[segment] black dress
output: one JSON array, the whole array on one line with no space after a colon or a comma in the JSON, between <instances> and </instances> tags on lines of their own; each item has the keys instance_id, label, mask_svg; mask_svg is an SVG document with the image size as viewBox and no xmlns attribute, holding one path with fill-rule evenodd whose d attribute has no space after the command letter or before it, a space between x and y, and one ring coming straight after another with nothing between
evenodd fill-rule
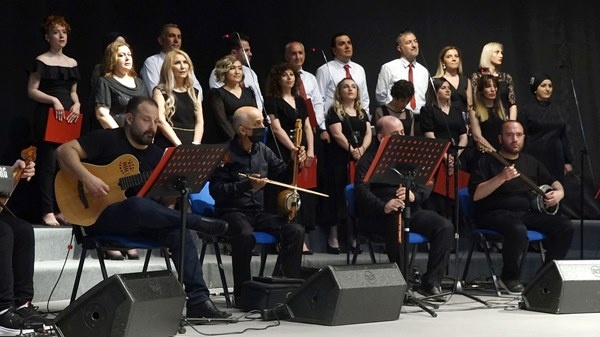
<instances>
[{"instance_id":1,"label":"black dress","mask_svg":"<svg viewBox=\"0 0 600 337\"><path fill-rule=\"evenodd\" d=\"M537 101L528 105L521 110L518 119L524 127L526 135L524 151L542 162L552 175L562 182L564 178L564 164L572 164L573 158L567 132L567 126L562 116L560 107L550 102Z\"/></svg>"},{"instance_id":2,"label":"black dress","mask_svg":"<svg viewBox=\"0 0 600 337\"><path fill-rule=\"evenodd\" d=\"M324 177L319 177L320 184L323 188L324 193L330 196L327 198L321 198L319 205L320 209L319 222L326 226L334 226L340 224L345 223L348 215L346 201L344 193L345 186L350 182L349 164L352 158L347 149L343 149L332 137L331 143L327 145L325 158L320 162L324 162L325 167L324 172ZM364 112L365 119L355 116L346 116L342 121L333 109L334 108L330 108L326 117L326 124L327 128L336 123L341 123L343 133L353 147L359 147L363 142L367 126L366 112Z\"/></svg>"},{"instance_id":3,"label":"black dress","mask_svg":"<svg viewBox=\"0 0 600 337\"><path fill-rule=\"evenodd\" d=\"M463 75L459 75L459 81L458 86L456 89L449 81L451 93L451 102L452 106L456 108L461 114L467 112L468 110L467 92L468 78Z\"/></svg>"},{"instance_id":4,"label":"black dress","mask_svg":"<svg viewBox=\"0 0 600 337\"><path fill-rule=\"evenodd\" d=\"M242 93L239 98L224 88L224 87L210 89L208 105L204 110L205 131L203 138L203 143L211 144L228 142L236 134L232 124L233 115L238 108L245 106L250 106L257 107L256 99L253 91L249 87L242 88Z\"/></svg>"},{"instance_id":5,"label":"black dress","mask_svg":"<svg viewBox=\"0 0 600 337\"><path fill-rule=\"evenodd\" d=\"M173 91L172 93L175 99L175 111L170 120L173 130L182 143L183 144L191 144L193 140L195 128L196 120L194 106L195 108L194 102L187 92L179 92ZM158 131L154 142L162 148L174 146L160 131ZM163 97L166 101L167 97L163 91ZM198 90L194 89L197 96L198 94Z\"/></svg>"},{"instance_id":6,"label":"black dress","mask_svg":"<svg viewBox=\"0 0 600 337\"><path fill-rule=\"evenodd\" d=\"M124 116L128 102L133 96L147 96L144 85L141 79L137 77L134 78L135 83L135 87L132 88L124 85L112 77L99 77L95 90L95 106L103 106L109 108L110 114L115 120L119 126L124 126Z\"/></svg>"},{"instance_id":7,"label":"black dress","mask_svg":"<svg viewBox=\"0 0 600 337\"><path fill-rule=\"evenodd\" d=\"M296 110L291 106L282 98L267 96L264 103L265 110L267 114L274 115L279 122L282 129L286 131L295 144L293 137L297 119L301 120L301 126L303 132L305 123L308 114L306 104L301 97L295 97ZM290 184L293 182L293 162L290 151L280 143L276 144L275 138L273 134L269 134L267 138L267 145L278 157L281 153L281 159L288 165L286 170L282 175L283 183ZM315 201L313 196L306 193L300 192L301 206L297 221L306 228L311 229L315 227ZM274 185L267 185L265 192L265 209L272 213L277 212L277 198L280 192L285 189ZM302 134L301 145L306 147L307 142L304 132Z\"/></svg>"},{"instance_id":8,"label":"black dress","mask_svg":"<svg viewBox=\"0 0 600 337\"><path fill-rule=\"evenodd\" d=\"M40 210L43 214L52 213L57 211L54 194L54 179L57 169L55 154L56 149L60 144L43 141L46 128L49 109L52 105L38 102L36 106L33 118L33 123L31 139L33 143L37 145L36 176L40 190L40 199L41 203ZM43 92L58 99L66 110L70 109L74 103L71 97L71 87L81 78L77 67L50 66L36 59L31 72L40 74L40 81L38 89Z\"/></svg>"}]
</instances>

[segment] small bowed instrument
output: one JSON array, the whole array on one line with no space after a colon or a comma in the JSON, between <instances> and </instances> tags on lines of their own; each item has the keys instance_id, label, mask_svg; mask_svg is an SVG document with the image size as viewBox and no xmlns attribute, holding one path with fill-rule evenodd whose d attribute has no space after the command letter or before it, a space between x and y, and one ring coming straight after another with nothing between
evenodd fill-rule
<instances>
[{"instance_id":1,"label":"small bowed instrument","mask_svg":"<svg viewBox=\"0 0 600 337\"><path fill-rule=\"evenodd\" d=\"M298 163L298 152L292 152L293 158L293 174L292 189L287 189L280 192L278 196L278 205L280 213L284 216L287 216L288 222L291 222L296 216L297 211L300 209L301 203L301 199L297 189ZM296 118L294 134L294 145L300 149L302 137L302 120Z\"/></svg>"}]
</instances>

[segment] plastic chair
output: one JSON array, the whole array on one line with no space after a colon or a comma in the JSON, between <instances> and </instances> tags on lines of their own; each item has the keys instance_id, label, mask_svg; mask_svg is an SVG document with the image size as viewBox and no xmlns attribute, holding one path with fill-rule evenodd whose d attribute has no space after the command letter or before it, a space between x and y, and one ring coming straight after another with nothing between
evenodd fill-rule
<instances>
[{"instance_id":1,"label":"plastic chair","mask_svg":"<svg viewBox=\"0 0 600 337\"><path fill-rule=\"evenodd\" d=\"M490 253L491 242L500 242L504 239L498 231L487 229L472 229L471 234L473 241L468 253L462 277L462 281L466 281L473 252L475 248L479 243L483 243L484 254L497 296L501 296L501 292L497 276L494 270ZM474 204L467 187L459 189L459 205L467 221L474 222ZM529 242L537 242L539 245L541 260L545 262L545 255L542 242L545 238L544 234L538 231L528 230L527 233ZM519 267L519 276L527 256L527 247L522 254L521 261Z\"/></svg>"},{"instance_id":2,"label":"plastic chair","mask_svg":"<svg viewBox=\"0 0 600 337\"><path fill-rule=\"evenodd\" d=\"M207 246L212 243L218 266L222 285L227 307L231 307L231 302L220 251L219 243L227 244L228 240L222 236L202 236L203 241L200 254L200 262L202 265L205 255ZM206 182L201 191L190 195L191 209L193 213L214 218L215 212L215 201L209 193L209 182ZM279 239L268 233L255 231L253 234L255 238L256 244L261 246L259 276L264 276L264 272L266 265L269 247L279 244Z\"/></svg>"},{"instance_id":3,"label":"plastic chair","mask_svg":"<svg viewBox=\"0 0 600 337\"><path fill-rule=\"evenodd\" d=\"M368 249L371 261L373 264L377 263L374 252L373 244L381 245L385 245L385 241L383 237L376 234L360 232L358 228L358 218L356 212L355 197L354 184L348 184L345 188L345 196L348 207L349 216L353 222L353 232L354 236L351 235L349 241L349 247L352 240L356 239L357 245L360 245L361 241L365 241L368 245ZM411 270L416 253L417 247L420 244L428 243L428 239L424 236L416 232L411 231L409 234L409 238L408 243L413 245L408 270ZM352 264L356 264L358 252L353 250ZM349 258L350 250L348 250L347 257L347 264L349 264Z\"/></svg>"},{"instance_id":4,"label":"plastic chair","mask_svg":"<svg viewBox=\"0 0 600 337\"><path fill-rule=\"evenodd\" d=\"M146 272L150 261L152 250L157 249L161 249L165 260L167 270L172 271L168 249L167 247L161 246L158 242L144 238L135 236L113 235L96 235L86 234L81 226L73 225L73 231L77 243L81 245L82 249L80 257L70 301L71 303L76 299L85 261L89 250L95 250L97 253L103 279L108 278L104 256L106 251L111 250L143 249L147 250L142 272Z\"/></svg>"}]
</instances>

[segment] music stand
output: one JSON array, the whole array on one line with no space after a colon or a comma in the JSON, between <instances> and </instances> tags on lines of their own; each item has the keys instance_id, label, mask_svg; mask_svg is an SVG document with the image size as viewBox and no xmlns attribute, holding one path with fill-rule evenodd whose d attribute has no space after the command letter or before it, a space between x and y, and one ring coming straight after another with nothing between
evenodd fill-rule
<instances>
[{"instance_id":1,"label":"music stand","mask_svg":"<svg viewBox=\"0 0 600 337\"><path fill-rule=\"evenodd\" d=\"M146 183L138 193L139 197L162 197L179 195L180 200L181 222L179 265L178 280L183 289L185 235L187 224L188 197L191 190L200 191L205 183L218 165L223 162L225 155L228 150L229 144L220 144L200 145L184 144L177 147L170 147L166 149L159 163L155 168ZM183 329L183 317L181 329Z\"/></svg>"},{"instance_id":2,"label":"music stand","mask_svg":"<svg viewBox=\"0 0 600 337\"><path fill-rule=\"evenodd\" d=\"M408 277L408 258L409 252L408 243L410 231L410 221L411 215L410 211L409 192L413 184L425 185L430 182L450 144L447 140L396 135L392 135L384 138L365 177L364 182L398 185L402 183L406 187L405 202L405 207L402 212L402 232L399 236L399 240L403 245L402 272L407 282L409 290L411 288ZM426 303L412 296L412 291L406 291L405 301L421 308L433 317L438 315L425 305L429 305L435 309L440 307L431 303Z\"/></svg>"}]
</instances>

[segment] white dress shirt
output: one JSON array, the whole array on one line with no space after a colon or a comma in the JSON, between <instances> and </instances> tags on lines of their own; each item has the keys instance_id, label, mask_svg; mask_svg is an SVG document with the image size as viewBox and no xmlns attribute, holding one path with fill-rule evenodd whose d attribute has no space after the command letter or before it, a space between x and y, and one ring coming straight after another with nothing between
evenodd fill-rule
<instances>
[{"instance_id":1,"label":"white dress shirt","mask_svg":"<svg viewBox=\"0 0 600 337\"><path fill-rule=\"evenodd\" d=\"M256 98L257 108L262 111L263 109L263 99L262 94L260 90L258 78L254 70L244 65L242 66L244 77L243 83L245 87L250 88L254 93ZM224 83L217 80L215 72L215 68L211 72L209 79L209 88L218 88L223 87Z\"/></svg>"},{"instance_id":2,"label":"white dress shirt","mask_svg":"<svg viewBox=\"0 0 600 337\"><path fill-rule=\"evenodd\" d=\"M312 74L300 68L300 76L306 92L307 98L311 99L312 104L315 112L317 123L320 128L324 129L325 123L325 114L323 102L323 96L319 88L316 77Z\"/></svg>"},{"instance_id":3,"label":"white dress shirt","mask_svg":"<svg viewBox=\"0 0 600 337\"><path fill-rule=\"evenodd\" d=\"M380 71L375 91L376 99L379 106L384 105L392 100L390 93L390 89L396 81L403 79L408 81L408 70L409 62L404 58L398 58L382 65ZM429 73L426 68L414 60L413 65L413 83L414 87L416 108L414 110L410 107L410 101L406 108L413 110L416 115L420 113L420 109L425 103L425 95L429 85Z\"/></svg>"},{"instance_id":4,"label":"white dress shirt","mask_svg":"<svg viewBox=\"0 0 600 337\"><path fill-rule=\"evenodd\" d=\"M163 51L158 54L152 55L145 60L143 67L141 71L140 75L144 83L145 88L149 96L152 97L152 92L154 88L158 85L159 81L160 72L166 55ZM203 97L203 93L202 88L193 71L191 74L193 85L198 91L198 96L201 100Z\"/></svg>"},{"instance_id":5,"label":"white dress shirt","mask_svg":"<svg viewBox=\"0 0 600 337\"><path fill-rule=\"evenodd\" d=\"M319 67L316 72L316 78L320 89L323 95L324 105L324 109L325 115L333 104L336 85L346 77L346 71L344 68L345 63L337 59L334 59ZM350 67L349 71L353 79L357 84L360 91L362 107L367 113L370 121L369 108L369 103L370 103L367 86L366 76L363 66L351 61L347 63ZM319 128L326 130L324 122L325 117L323 117L323 125L319 124Z\"/></svg>"}]
</instances>

